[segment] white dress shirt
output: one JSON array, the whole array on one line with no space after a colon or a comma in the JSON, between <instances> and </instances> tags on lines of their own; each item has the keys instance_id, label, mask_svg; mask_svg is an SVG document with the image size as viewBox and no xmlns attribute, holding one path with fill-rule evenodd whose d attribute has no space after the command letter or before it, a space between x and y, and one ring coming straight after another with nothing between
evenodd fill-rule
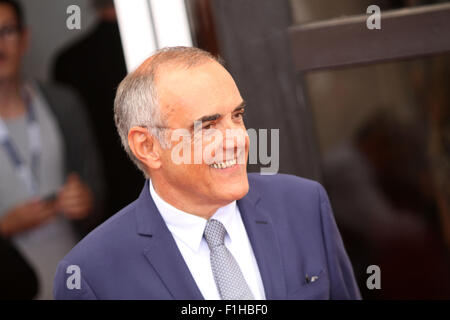
<instances>
[{"instance_id":1,"label":"white dress shirt","mask_svg":"<svg viewBox=\"0 0 450 320\"><path fill-rule=\"evenodd\" d=\"M217 288L215 282L211 267L210 256L210 251L203 234L207 221L206 219L180 210L174 207L162 199L156 192L150 180L149 187L150 193L162 217L173 236L178 247L200 291L205 299L210 300L219 300L221 299ZM264 289L258 266L239 211L236 200L226 206L219 208L211 218L219 221L223 224L227 231L225 238L225 245L234 257L237 262L250 289L256 300L264 300L265 296Z\"/></svg>"}]
</instances>

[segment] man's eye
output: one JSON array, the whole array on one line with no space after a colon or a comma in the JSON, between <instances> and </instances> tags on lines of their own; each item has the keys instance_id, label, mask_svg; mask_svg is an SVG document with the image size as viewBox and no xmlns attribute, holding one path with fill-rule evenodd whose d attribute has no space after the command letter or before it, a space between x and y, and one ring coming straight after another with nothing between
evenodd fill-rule
<instances>
[{"instance_id":1,"label":"man's eye","mask_svg":"<svg viewBox=\"0 0 450 320\"><path fill-rule=\"evenodd\" d=\"M1 36L6 35L10 35L14 34L17 30L17 28L13 26L7 26L0 29L0 34Z\"/></svg>"},{"instance_id":2,"label":"man's eye","mask_svg":"<svg viewBox=\"0 0 450 320\"><path fill-rule=\"evenodd\" d=\"M205 130L211 129L212 128L212 124L210 123L203 126L204 131Z\"/></svg>"},{"instance_id":3,"label":"man's eye","mask_svg":"<svg viewBox=\"0 0 450 320\"><path fill-rule=\"evenodd\" d=\"M234 113L234 118L239 119L243 119L245 114L243 111L235 114Z\"/></svg>"}]
</instances>

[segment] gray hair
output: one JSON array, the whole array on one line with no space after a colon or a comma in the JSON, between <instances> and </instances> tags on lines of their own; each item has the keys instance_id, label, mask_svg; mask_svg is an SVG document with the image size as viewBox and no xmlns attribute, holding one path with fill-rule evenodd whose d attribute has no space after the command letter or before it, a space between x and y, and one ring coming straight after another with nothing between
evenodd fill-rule
<instances>
[{"instance_id":1,"label":"gray hair","mask_svg":"<svg viewBox=\"0 0 450 320\"><path fill-rule=\"evenodd\" d=\"M128 134L130 129L135 126L145 127L158 141L163 149L170 147L170 143L167 138L165 132L167 125L165 119L160 109L156 82L155 78L158 71L161 66L169 63L178 67L189 68L212 60L223 64L220 58L214 56L210 53L195 47L168 47L159 50L144 62L133 72L127 75L122 81L118 87L114 103L114 118L117 130L120 137L123 148L134 163L144 174L148 179L148 174L145 167L136 157L131 150L128 144Z\"/></svg>"}]
</instances>

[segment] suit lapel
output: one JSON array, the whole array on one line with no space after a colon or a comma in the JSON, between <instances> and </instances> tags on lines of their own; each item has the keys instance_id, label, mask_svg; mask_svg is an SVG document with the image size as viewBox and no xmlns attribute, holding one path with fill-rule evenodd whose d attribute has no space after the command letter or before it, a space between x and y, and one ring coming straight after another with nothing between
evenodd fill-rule
<instances>
[{"instance_id":1,"label":"suit lapel","mask_svg":"<svg viewBox=\"0 0 450 320\"><path fill-rule=\"evenodd\" d=\"M265 290L266 299L270 300L275 299L286 299L286 286L278 241L275 232L273 223L270 215L262 206L258 206L260 198L252 186L248 194L243 198L237 202L240 210L243 221L255 255Z\"/></svg>"},{"instance_id":2,"label":"suit lapel","mask_svg":"<svg viewBox=\"0 0 450 320\"><path fill-rule=\"evenodd\" d=\"M197 300L204 299L193 278L180 252L172 235L168 229L150 195L149 188L149 182L147 180L140 196L137 201L136 214L138 234L149 238L149 245L144 248L144 254L174 299L190 299Z\"/></svg>"},{"instance_id":3,"label":"suit lapel","mask_svg":"<svg viewBox=\"0 0 450 320\"><path fill-rule=\"evenodd\" d=\"M149 238L148 244L143 250L146 257L174 299L192 299L197 300L204 299L193 278L173 238L150 195L148 180L145 185L137 202L136 212L137 230L138 234ZM243 198L237 202L253 251L255 255L265 290L266 299L286 299L286 287L278 242L270 215L259 203L260 198L257 192L251 187L249 193Z\"/></svg>"}]
</instances>

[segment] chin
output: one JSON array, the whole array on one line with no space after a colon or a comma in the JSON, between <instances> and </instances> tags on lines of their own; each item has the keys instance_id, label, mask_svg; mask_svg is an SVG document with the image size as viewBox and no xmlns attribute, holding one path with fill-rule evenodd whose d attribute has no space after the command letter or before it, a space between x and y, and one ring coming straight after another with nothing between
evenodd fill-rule
<instances>
[{"instance_id":1,"label":"chin","mask_svg":"<svg viewBox=\"0 0 450 320\"><path fill-rule=\"evenodd\" d=\"M229 202L241 199L242 198L248 193L249 189L248 179L247 181L246 177L243 181L227 186L222 185L218 187L218 191L224 200L224 201Z\"/></svg>"}]
</instances>

